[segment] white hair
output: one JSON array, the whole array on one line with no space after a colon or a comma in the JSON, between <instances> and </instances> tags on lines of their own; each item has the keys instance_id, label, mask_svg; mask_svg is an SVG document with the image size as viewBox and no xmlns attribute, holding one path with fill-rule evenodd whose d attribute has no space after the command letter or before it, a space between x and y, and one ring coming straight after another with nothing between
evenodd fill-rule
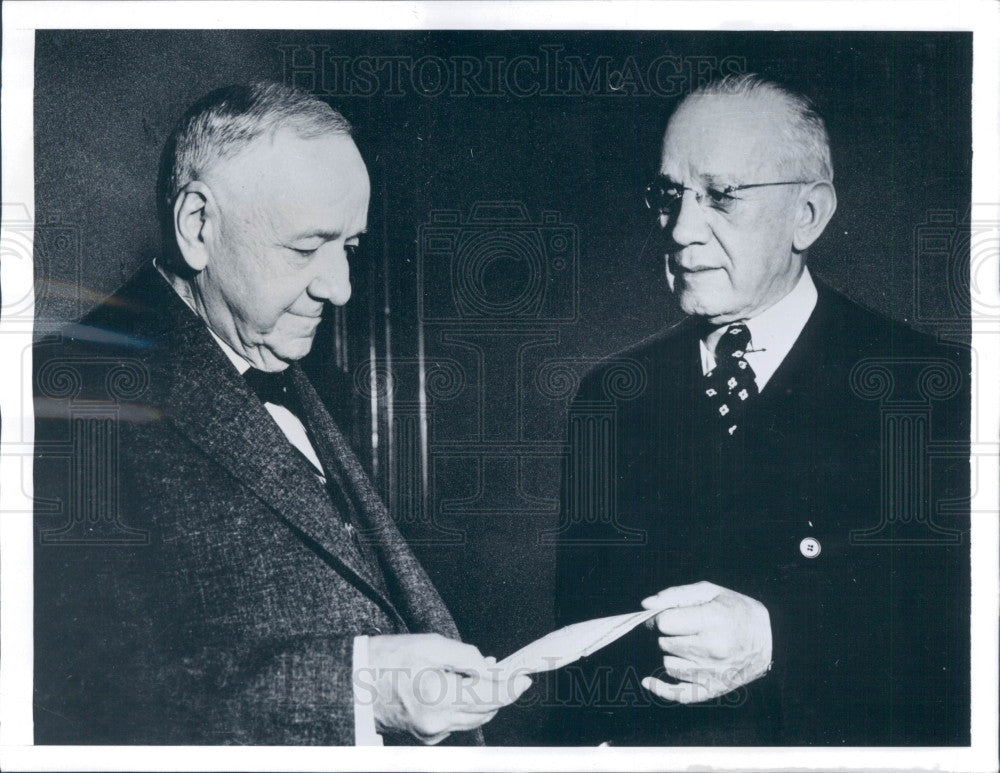
<instances>
[{"instance_id":1,"label":"white hair","mask_svg":"<svg viewBox=\"0 0 1000 773\"><path fill-rule=\"evenodd\" d=\"M330 134L350 136L353 130L346 118L326 103L299 88L272 82L257 82L244 85L233 85L214 90L200 99L183 116L168 139L163 152L157 184L157 199L167 252L164 257L171 269L179 270L183 268L170 252L174 251L172 212L176 198L187 184L202 177L215 163L232 157L263 135L288 127L305 140Z\"/></svg>"},{"instance_id":2,"label":"white hair","mask_svg":"<svg viewBox=\"0 0 1000 773\"><path fill-rule=\"evenodd\" d=\"M781 164L800 179L809 181L822 180L833 183L833 173L829 137L824 120L811 100L775 81L754 73L730 75L697 88L684 100L715 96L736 96L750 98L757 96L767 96L775 98L785 109L788 119L783 125L783 145L778 151Z\"/></svg>"}]
</instances>

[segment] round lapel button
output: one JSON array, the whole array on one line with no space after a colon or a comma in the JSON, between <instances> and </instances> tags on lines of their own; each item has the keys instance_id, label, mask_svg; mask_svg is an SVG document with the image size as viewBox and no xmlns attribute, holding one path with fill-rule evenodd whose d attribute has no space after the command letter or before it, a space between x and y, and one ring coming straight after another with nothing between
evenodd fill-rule
<instances>
[{"instance_id":1,"label":"round lapel button","mask_svg":"<svg viewBox=\"0 0 1000 773\"><path fill-rule=\"evenodd\" d=\"M800 551L802 555L808 558L814 558L820 554L821 550L821 546L817 539L810 537L806 537L800 543Z\"/></svg>"}]
</instances>

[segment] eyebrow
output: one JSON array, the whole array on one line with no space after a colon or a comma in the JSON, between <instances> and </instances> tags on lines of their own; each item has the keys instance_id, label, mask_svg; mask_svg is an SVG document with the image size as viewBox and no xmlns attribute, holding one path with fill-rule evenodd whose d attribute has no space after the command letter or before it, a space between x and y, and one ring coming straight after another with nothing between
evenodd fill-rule
<instances>
[{"instance_id":1,"label":"eyebrow","mask_svg":"<svg viewBox=\"0 0 1000 773\"><path fill-rule=\"evenodd\" d=\"M726 176L715 174L702 174L700 177L701 181L707 186L715 186L721 188L732 185L739 184L730 176Z\"/></svg>"},{"instance_id":2,"label":"eyebrow","mask_svg":"<svg viewBox=\"0 0 1000 773\"><path fill-rule=\"evenodd\" d=\"M320 238L326 241L333 241L338 239L342 236L342 232L337 230L319 229L313 229L292 236L289 241L296 241L313 238ZM355 238L367 234L367 227L352 235L350 238Z\"/></svg>"},{"instance_id":3,"label":"eyebrow","mask_svg":"<svg viewBox=\"0 0 1000 773\"><path fill-rule=\"evenodd\" d=\"M698 176L701 183L707 187L715 187L722 188L739 184L729 175L724 175L709 173L705 173ZM679 181L671 175L661 173L659 176L676 185L682 185Z\"/></svg>"}]
</instances>

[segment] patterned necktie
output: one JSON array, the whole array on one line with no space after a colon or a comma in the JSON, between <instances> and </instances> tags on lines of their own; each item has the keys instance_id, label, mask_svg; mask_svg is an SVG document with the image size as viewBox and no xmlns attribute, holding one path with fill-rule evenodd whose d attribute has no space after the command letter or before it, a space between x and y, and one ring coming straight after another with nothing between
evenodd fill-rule
<instances>
[{"instance_id":1,"label":"patterned necktie","mask_svg":"<svg viewBox=\"0 0 1000 773\"><path fill-rule=\"evenodd\" d=\"M758 394L754 371L744 357L750 342L750 333L746 325L740 323L729 326L718 342L715 349L716 367L705 376L704 392L717 417L724 437L733 437L744 422L747 404Z\"/></svg>"}]
</instances>

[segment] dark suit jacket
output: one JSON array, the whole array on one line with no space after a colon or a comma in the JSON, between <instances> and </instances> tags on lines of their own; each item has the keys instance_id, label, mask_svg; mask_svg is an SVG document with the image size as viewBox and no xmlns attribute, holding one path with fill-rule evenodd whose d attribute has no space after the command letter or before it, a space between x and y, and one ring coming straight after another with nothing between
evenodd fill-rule
<instances>
[{"instance_id":1,"label":"dark suit jacket","mask_svg":"<svg viewBox=\"0 0 1000 773\"><path fill-rule=\"evenodd\" d=\"M354 740L351 662L354 636L429 631L457 638L454 623L430 581L401 536L357 460L297 364L291 371L319 457L328 471L336 471L358 512L359 530L371 556L366 562L326 490L288 441L200 321L150 266L59 340L41 342L36 348L36 519L38 530L35 554L35 743L353 744Z\"/></svg>"},{"instance_id":2,"label":"dark suit jacket","mask_svg":"<svg viewBox=\"0 0 1000 773\"><path fill-rule=\"evenodd\" d=\"M773 669L761 679L718 700L684 706L654 699L639 686L642 677L663 666L653 633L643 629L552 679L553 741L567 743L783 745L816 744L965 744L969 743L968 355L866 311L821 285L818 304L793 348L750 409L741 435L724 445L700 395L699 329L693 320L611 361L586 378L572 407L559 555L557 616L562 623L637 610L642 598L670 586L708 580L761 601L770 612L774 643ZM819 555L805 556L800 543L810 537L819 543Z\"/></svg>"}]
</instances>

